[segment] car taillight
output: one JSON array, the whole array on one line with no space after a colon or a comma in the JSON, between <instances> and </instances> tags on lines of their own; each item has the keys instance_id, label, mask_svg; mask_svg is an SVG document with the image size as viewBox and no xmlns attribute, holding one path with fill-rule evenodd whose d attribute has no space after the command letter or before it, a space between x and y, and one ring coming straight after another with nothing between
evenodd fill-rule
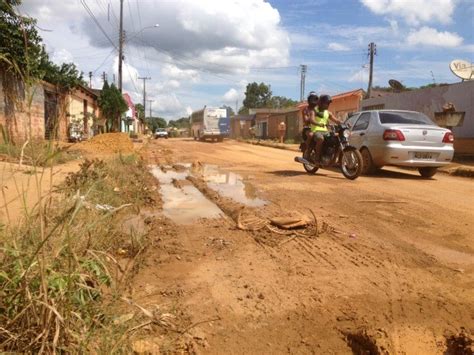
<instances>
[{"instance_id":1,"label":"car taillight","mask_svg":"<svg viewBox=\"0 0 474 355\"><path fill-rule=\"evenodd\" d=\"M405 141L405 138L403 134L400 130L385 130L383 134L383 138L384 140L388 140Z\"/></svg>"},{"instance_id":2,"label":"car taillight","mask_svg":"<svg viewBox=\"0 0 474 355\"><path fill-rule=\"evenodd\" d=\"M453 143L454 141L454 136L452 132L446 132L443 138L442 142L445 143Z\"/></svg>"}]
</instances>

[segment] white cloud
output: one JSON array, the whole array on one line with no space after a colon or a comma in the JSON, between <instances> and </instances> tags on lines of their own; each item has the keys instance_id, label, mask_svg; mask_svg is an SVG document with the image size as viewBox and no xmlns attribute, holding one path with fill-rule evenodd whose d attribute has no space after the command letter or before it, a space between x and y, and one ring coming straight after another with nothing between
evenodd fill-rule
<instances>
[{"instance_id":1,"label":"white cloud","mask_svg":"<svg viewBox=\"0 0 474 355\"><path fill-rule=\"evenodd\" d=\"M223 102L228 103L234 103L238 100L240 96L236 89L232 88L231 88L224 94L222 98Z\"/></svg>"},{"instance_id":2,"label":"white cloud","mask_svg":"<svg viewBox=\"0 0 474 355\"><path fill-rule=\"evenodd\" d=\"M153 48L178 62L181 68L192 68L215 73L242 73L250 67L276 65L286 65L289 57L289 35L281 25L279 12L264 0L245 0L239 1L225 0L217 2L213 0L193 1L195 0L167 1L152 0L140 3L141 21L144 27L159 22L160 28L149 28L140 32L137 28L133 28L133 21L127 21L125 29L129 36L128 46ZM84 29L95 46L103 45L103 36L96 26L92 26L86 20ZM107 24L107 14L98 11L96 16L101 23ZM137 7L132 5L130 17L138 19ZM160 11L153 11L159 7ZM141 33L133 37L136 32ZM110 36L115 34L111 31Z\"/></svg>"},{"instance_id":3,"label":"white cloud","mask_svg":"<svg viewBox=\"0 0 474 355\"><path fill-rule=\"evenodd\" d=\"M69 63L74 62L74 58L72 54L66 49L62 49L53 51L53 53L49 53L51 59L55 64L60 65L64 63Z\"/></svg>"},{"instance_id":4,"label":"white cloud","mask_svg":"<svg viewBox=\"0 0 474 355\"><path fill-rule=\"evenodd\" d=\"M163 117L172 117L177 118L190 115L188 113L190 107L187 107L173 94L154 95L152 98L154 100L152 108L154 114Z\"/></svg>"},{"instance_id":5,"label":"white cloud","mask_svg":"<svg viewBox=\"0 0 474 355\"><path fill-rule=\"evenodd\" d=\"M440 32L433 28L427 27L422 27L421 29L414 31L410 32L407 38L407 44L411 46L419 46L417 45L425 46L448 47L456 47L462 44L463 40L457 33L445 32Z\"/></svg>"},{"instance_id":6,"label":"white cloud","mask_svg":"<svg viewBox=\"0 0 474 355\"><path fill-rule=\"evenodd\" d=\"M360 69L352 74L347 81L353 83L360 83L366 85L364 84L368 82L369 74L369 72L367 68L364 67Z\"/></svg>"},{"instance_id":7,"label":"white cloud","mask_svg":"<svg viewBox=\"0 0 474 355\"><path fill-rule=\"evenodd\" d=\"M177 66L173 64L166 64L162 66L161 71L162 75L163 75L168 78L176 80L184 80L190 82L197 82L199 78L199 74L196 70L188 69L182 69Z\"/></svg>"},{"instance_id":8,"label":"white cloud","mask_svg":"<svg viewBox=\"0 0 474 355\"><path fill-rule=\"evenodd\" d=\"M347 46L339 43L333 42L332 42L328 44L328 49L334 51L348 51L351 49Z\"/></svg>"},{"instance_id":9,"label":"white cloud","mask_svg":"<svg viewBox=\"0 0 474 355\"><path fill-rule=\"evenodd\" d=\"M393 32L398 32L399 28L398 22L395 20L389 20L390 26Z\"/></svg>"},{"instance_id":10,"label":"white cloud","mask_svg":"<svg viewBox=\"0 0 474 355\"><path fill-rule=\"evenodd\" d=\"M408 23L412 25L418 25L422 23L433 22L437 22L445 24L451 22L457 0L360 0L362 4L369 8L373 13L380 15L388 15L402 18Z\"/></svg>"}]
</instances>

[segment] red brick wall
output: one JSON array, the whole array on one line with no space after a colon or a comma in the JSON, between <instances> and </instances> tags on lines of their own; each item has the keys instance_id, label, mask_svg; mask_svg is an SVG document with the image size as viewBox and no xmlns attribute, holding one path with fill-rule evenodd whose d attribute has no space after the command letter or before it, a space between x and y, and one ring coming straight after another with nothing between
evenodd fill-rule
<instances>
[{"instance_id":1,"label":"red brick wall","mask_svg":"<svg viewBox=\"0 0 474 355\"><path fill-rule=\"evenodd\" d=\"M36 85L26 92L21 82L14 77L11 73L0 73L0 124L8 136L10 140L16 143L21 143L29 138L34 139L44 139L44 91L41 84ZM29 98L32 98L30 105Z\"/></svg>"}]
</instances>

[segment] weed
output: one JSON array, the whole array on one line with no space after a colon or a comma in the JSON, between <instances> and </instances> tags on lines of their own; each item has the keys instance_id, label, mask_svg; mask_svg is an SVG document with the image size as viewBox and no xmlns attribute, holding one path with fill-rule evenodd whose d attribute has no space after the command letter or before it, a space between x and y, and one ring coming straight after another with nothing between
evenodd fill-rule
<instances>
[{"instance_id":1,"label":"weed","mask_svg":"<svg viewBox=\"0 0 474 355\"><path fill-rule=\"evenodd\" d=\"M146 187L151 178L143 161L134 155L118 157L110 161L86 160L77 173L70 174L52 203L45 203L46 199L43 195L38 203L18 226L1 226L0 236L0 352L52 353L57 352L105 352L112 347L114 339L122 338L127 329L113 324L117 308L117 300L126 287L128 279L127 272L133 270L137 257L147 244L146 237L135 233L128 234L120 230L120 222L127 212L122 209L104 210L95 207L100 203L115 206L130 204L138 208L154 201ZM125 271L119 264L117 251L125 246L129 249L130 257Z\"/></svg>"},{"instance_id":2,"label":"weed","mask_svg":"<svg viewBox=\"0 0 474 355\"><path fill-rule=\"evenodd\" d=\"M7 140L0 144L0 159L12 162L19 162L26 165L44 167L57 164L62 164L78 158L78 154L75 152L71 152L64 148L50 141L46 142L38 141L27 141L21 146L12 143Z\"/></svg>"}]
</instances>

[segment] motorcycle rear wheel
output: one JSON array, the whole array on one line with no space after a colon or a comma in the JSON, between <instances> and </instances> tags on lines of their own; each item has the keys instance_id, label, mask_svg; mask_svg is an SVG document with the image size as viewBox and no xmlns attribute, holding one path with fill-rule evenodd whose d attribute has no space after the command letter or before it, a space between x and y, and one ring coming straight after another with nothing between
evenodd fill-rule
<instances>
[{"instance_id":1,"label":"motorcycle rear wheel","mask_svg":"<svg viewBox=\"0 0 474 355\"><path fill-rule=\"evenodd\" d=\"M306 172L310 174L314 174L318 171L319 167L306 164L303 164L303 166ZM311 161L311 157L310 154L307 154L307 149L303 154L303 158L309 161ZM313 154L315 153L311 150L313 153Z\"/></svg>"},{"instance_id":2,"label":"motorcycle rear wheel","mask_svg":"<svg viewBox=\"0 0 474 355\"><path fill-rule=\"evenodd\" d=\"M363 168L363 159L361 154L356 148L350 147L344 150L341 154L340 160L341 166L341 171L344 176L348 179L353 180L357 178L361 175Z\"/></svg>"}]
</instances>

